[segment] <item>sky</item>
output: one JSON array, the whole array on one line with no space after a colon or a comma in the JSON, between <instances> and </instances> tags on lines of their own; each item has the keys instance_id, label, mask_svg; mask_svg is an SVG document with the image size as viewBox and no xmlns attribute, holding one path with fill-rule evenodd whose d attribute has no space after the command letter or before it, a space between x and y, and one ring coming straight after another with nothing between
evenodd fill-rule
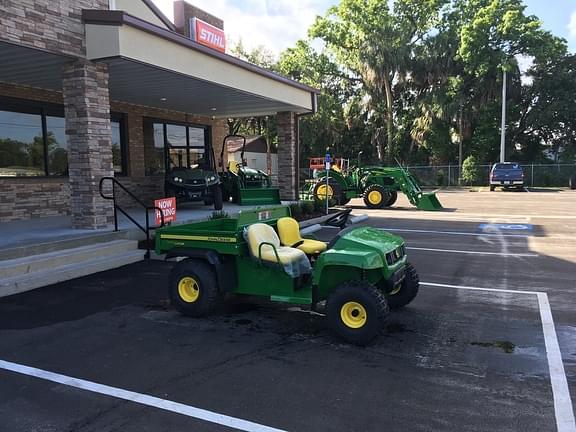
<instances>
[{"instance_id":1,"label":"sky","mask_svg":"<svg viewBox=\"0 0 576 432\"><path fill-rule=\"evenodd\" d=\"M285 49L294 45L296 41L307 37L307 31L317 15L323 15L330 6L338 3L338 0L187 0L192 4L206 11L223 19L225 23L225 29L229 43L235 44L240 38L247 49L255 48L261 45L276 55ZM536 15L541 19L544 28L556 35L564 38L568 41L571 52L576 52L576 0L525 0L528 14ZM171 20L173 17L172 0L152 0Z\"/></svg>"}]
</instances>

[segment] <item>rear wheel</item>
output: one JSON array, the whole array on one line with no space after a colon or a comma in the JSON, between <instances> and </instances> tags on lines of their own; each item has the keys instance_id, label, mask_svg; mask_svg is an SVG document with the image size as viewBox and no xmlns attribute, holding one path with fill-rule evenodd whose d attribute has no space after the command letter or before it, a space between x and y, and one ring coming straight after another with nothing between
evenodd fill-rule
<instances>
[{"instance_id":1,"label":"rear wheel","mask_svg":"<svg viewBox=\"0 0 576 432\"><path fill-rule=\"evenodd\" d=\"M405 278L400 287L387 294L387 298L388 304L391 309L396 309L405 306L414 300L418 293L419 289L419 277L417 272L411 263L406 263L406 273Z\"/></svg>"},{"instance_id":2,"label":"rear wheel","mask_svg":"<svg viewBox=\"0 0 576 432\"><path fill-rule=\"evenodd\" d=\"M364 192L363 197L364 202L367 207L373 209L379 209L384 208L386 204L391 198L390 193L386 191L383 187L379 185L374 184L369 186L368 186Z\"/></svg>"},{"instance_id":3,"label":"rear wheel","mask_svg":"<svg viewBox=\"0 0 576 432\"><path fill-rule=\"evenodd\" d=\"M384 327L389 310L385 295L373 285L363 281L353 281L345 283L337 288L329 295L326 305L326 311L329 327L337 336L350 343L360 345L365 345L369 343L380 334Z\"/></svg>"},{"instance_id":4,"label":"rear wheel","mask_svg":"<svg viewBox=\"0 0 576 432\"><path fill-rule=\"evenodd\" d=\"M496 186L492 185L490 185L490 191L495 191Z\"/></svg>"},{"instance_id":5,"label":"rear wheel","mask_svg":"<svg viewBox=\"0 0 576 432\"><path fill-rule=\"evenodd\" d=\"M216 304L218 296L218 288L215 273L210 265L202 261L186 259L177 264L172 270L170 278L170 297L172 303L178 311L184 315L197 317L206 315L210 313Z\"/></svg>"},{"instance_id":6,"label":"rear wheel","mask_svg":"<svg viewBox=\"0 0 576 432\"><path fill-rule=\"evenodd\" d=\"M313 190L313 198L317 201L325 201L326 199L330 200L334 199L338 201L338 205L339 204L343 195L341 188L337 181L331 178L329 180L327 185L326 182L326 178L322 178L315 183Z\"/></svg>"}]
</instances>

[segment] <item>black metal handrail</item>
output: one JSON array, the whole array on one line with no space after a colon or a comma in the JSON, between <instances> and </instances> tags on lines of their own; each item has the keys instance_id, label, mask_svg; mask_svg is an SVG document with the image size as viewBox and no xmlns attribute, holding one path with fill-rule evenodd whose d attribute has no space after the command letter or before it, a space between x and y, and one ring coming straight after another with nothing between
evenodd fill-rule
<instances>
[{"instance_id":1,"label":"black metal handrail","mask_svg":"<svg viewBox=\"0 0 576 432\"><path fill-rule=\"evenodd\" d=\"M118 231L118 217L117 212L119 211L141 230L146 234L146 251L145 258L150 259L150 231L165 226L163 210L155 206L148 206L131 192L114 177L102 177L99 183L99 188L100 194L103 199L112 200L114 208L114 219L115 231ZM145 209L146 221L145 227L138 222L123 209L118 205L116 197L116 186L119 187L138 204ZM149 212L150 210L159 212L161 222L160 226L150 227ZM112 185L112 196L105 195L103 189L103 185L105 181L111 181Z\"/></svg>"}]
</instances>

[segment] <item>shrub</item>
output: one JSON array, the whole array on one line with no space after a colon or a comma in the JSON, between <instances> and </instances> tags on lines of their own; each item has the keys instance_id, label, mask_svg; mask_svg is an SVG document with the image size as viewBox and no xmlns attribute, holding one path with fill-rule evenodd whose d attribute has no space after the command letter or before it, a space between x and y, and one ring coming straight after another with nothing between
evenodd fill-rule
<instances>
[{"instance_id":1,"label":"shrub","mask_svg":"<svg viewBox=\"0 0 576 432\"><path fill-rule=\"evenodd\" d=\"M213 211L209 217L209 220L224 219L230 218L229 214L226 212L222 210L218 211Z\"/></svg>"},{"instance_id":2,"label":"shrub","mask_svg":"<svg viewBox=\"0 0 576 432\"><path fill-rule=\"evenodd\" d=\"M300 205L301 207L302 213L305 215L309 215L314 213L315 211L315 205L313 201L301 201Z\"/></svg>"},{"instance_id":3,"label":"shrub","mask_svg":"<svg viewBox=\"0 0 576 432\"><path fill-rule=\"evenodd\" d=\"M290 208L291 214L293 218L298 219L302 216L302 209L300 205L300 203L296 202L290 204Z\"/></svg>"},{"instance_id":4,"label":"shrub","mask_svg":"<svg viewBox=\"0 0 576 432\"><path fill-rule=\"evenodd\" d=\"M440 169L436 174L436 185L439 186L444 186L446 177L444 170Z\"/></svg>"},{"instance_id":5,"label":"shrub","mask_svg":"<svg viewBox=\"0 0 576 432\"><path fill-rule=\"evenodd\" d=\"M479 163L475 157L471 155L464 160L462 167L462 180L469 185L475 184L479 182L480 176L481 175Z\"/></svg>"}]
</instances>

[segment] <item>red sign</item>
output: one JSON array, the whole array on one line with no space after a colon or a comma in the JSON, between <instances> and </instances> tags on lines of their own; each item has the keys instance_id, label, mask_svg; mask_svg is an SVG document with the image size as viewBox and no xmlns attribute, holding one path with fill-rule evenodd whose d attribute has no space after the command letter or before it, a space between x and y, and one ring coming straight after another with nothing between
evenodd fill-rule
<instances>
[{"instance_id":1,"label":"red sign","mask_svg":"<svg viewBox=\"0 0 576 432\"><path fill-rule=\"evenodd\" d=\"M226 52L226 40L224 31L197 18L192 18L190 22L191 24L191 35L192 39L201 44L222 52Z\"/></svg>"},{"instance_id":2,"label":"red sign","mask_svg":"<svg viewBox=\"0 0 576 432\"><path fill-rule=\"evenodd\" d=\"M164 223L172 222L176 220L176 197L166 198L155 200L154 206L161 209L162 213L164 217ZM155 221L156 225L161 225L162 221L160 210L156 209L155 214Z\"/></svg>"}]
</instances>

